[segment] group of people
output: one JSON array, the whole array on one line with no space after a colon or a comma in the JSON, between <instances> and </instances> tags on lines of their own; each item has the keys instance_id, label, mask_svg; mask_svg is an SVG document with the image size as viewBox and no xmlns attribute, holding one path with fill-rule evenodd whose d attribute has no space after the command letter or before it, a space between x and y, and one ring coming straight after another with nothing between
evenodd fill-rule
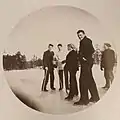
<instances>
[{"instance_id":1,"label":"group of people","mask_svg":"<svg viewBox=\"0 0 120 120\"><path fill-rule=\"evenodd\" d=\"M76 96L78 96L79 93L78 88L76 76L77 71L79 71L79 65L81 69L79 81L80 98L79 101L75 102L74 105L86 105L90 103L88 102L96 102L100 99L99 95L95 81L93 77L92 70L93 64L94 62L93 55L95 51L92 42L92 40L87 37L84 30L78 30L77 34L80 41L80 44L78 52L73 44L68 44L67 46L68 52L66 56L62 49L62 44L58 44L58 53L55 54L53 51L53 47L55 47L51 44L49 44L48 49L48 50L44 52L43 59L43 63L45 74L44 79L42 85L42 91L48 92L47 87L46 89L49 79L49 75L50 77L50 86L51 90L56 90L56 88L54 86L54 68L56 68L58 69L59 81L60 86L59 90L62 90L63 88L63 77L65 77L65 85L66 91L68 94L68 96L64 99L70 101ZM101 66L101 70L104 70L104 74L106 81L106 85L102 88L107 89L110 87L110 82L113 81L114 77L113 73L113 69L115 61L115 54L113 50L109 48L111 47L111 45L107 43L105 43L104 46L105 49L102 54ZM90 92L91 97L89 97L89 93L87 92ZM70 79L69 80L68 73L70 77ZM70 84L69 82L70 80Z\"/></svg>"}]
</instances>

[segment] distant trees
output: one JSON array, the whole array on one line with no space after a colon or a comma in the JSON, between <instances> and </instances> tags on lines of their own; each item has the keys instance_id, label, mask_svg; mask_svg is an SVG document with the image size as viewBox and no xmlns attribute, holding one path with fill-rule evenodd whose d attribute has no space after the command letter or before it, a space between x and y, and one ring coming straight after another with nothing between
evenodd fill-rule
<instances>
[{"instance_id":1,"label":"distant trees","mask_svg":"<svg viewBox=\"0 0 120 120\"><path fill-rule=\"evenodd\" d=\"M27 62L28 66L27 68L33 68L43 66L43 63L41 59L36 57L35 54L31 60Z\"/></svg>"},{"instance_id":2,"label":"distant trees","mask_svg":"<svg viewBox=\"0 0 120 120\"><path fill-rule=\"evenodd\" d=\"M27 61L26 56L21 54L21 52L19 51L14 55L8 55L10 54L3 55L3 66L4 70L20 70L34 68L43 66L43 62L42 59L39 58L35 55L33 55L33 58L31 60ZM95 52L93 56L94 58L94 64L100 64L101 60L101 55L102 55L101 51L98 44L97 46L96 44L95 51Z\"/></svg>"},{"instance_id":3,"label":"distant trees","mask_svg":"<svg viewBox=\"0 0 120 120\"><path fill-rule=\"evenodd\" d=\"M7 54L8 55L3 55L3 66L4 70L21 70L26 69L33 68L37 67L42 66L42 60L39 58L38 58L34 55L32 59L29 61L26 60L26 56L21 54L21 53L19 50L15 55L11 55Z\"/></svg>"}]
</instances>

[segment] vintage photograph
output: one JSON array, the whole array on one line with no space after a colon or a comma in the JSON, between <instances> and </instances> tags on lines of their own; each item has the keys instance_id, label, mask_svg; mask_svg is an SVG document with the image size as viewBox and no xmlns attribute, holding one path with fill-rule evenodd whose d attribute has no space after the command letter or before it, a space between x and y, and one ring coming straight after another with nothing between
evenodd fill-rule
<instances>
[{"instance_id":1,"label":"vintage photograph","mask_svg":"<svg viewBox=\"0 0 120 120\"><path fill-rule=\"evenodd\" d=\"M20 20L18 24L14 26L12 32L8 38L8 43L7 43L3 53L3 64L4 74L11 89L17 98L26 105L34 110L44 113L51 114L68 114L78 112L83 110L93 105L98 103L111 87L115 79L115 76L117 64L117 54L115 46L114 41L104 29L102 25L99 20L88 12L78 8L66 6L53 6L51 7L47 7L40 10L32 13Z\"/></svg>"}]
</instances>

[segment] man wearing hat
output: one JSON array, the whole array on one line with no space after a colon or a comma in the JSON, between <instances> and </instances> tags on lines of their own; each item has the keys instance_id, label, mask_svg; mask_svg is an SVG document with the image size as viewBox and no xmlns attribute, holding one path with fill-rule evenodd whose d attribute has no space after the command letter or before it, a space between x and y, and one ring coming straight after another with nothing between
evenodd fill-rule
<instances>
[{"instance_id":1,"label":"man wearing hat","mask_svg":"<svg viewBox=\"0 0 120 120\"><path fill-rule=\"evenodd\" d=\"M113 69L116 61L115 57L115 53L114 50L111 49L111 45L108 43L104 43L104 51L102 52L101 65L101 70L103 71L104 68L104 76L106 80L106 83L104 87L102 88L106 89L109 89L110 85L113 81L114 77L113 73Z\"/></svg>"}]
</instances>

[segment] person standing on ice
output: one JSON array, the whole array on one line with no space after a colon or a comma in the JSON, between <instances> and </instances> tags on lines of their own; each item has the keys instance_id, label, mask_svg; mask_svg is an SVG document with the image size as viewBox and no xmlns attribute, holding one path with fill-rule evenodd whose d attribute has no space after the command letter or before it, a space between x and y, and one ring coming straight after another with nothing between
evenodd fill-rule
<instances>
[{"instance_id":1,"label":"person standing on ice","mask_svg":"<svg viewBox=\"0 0 120 120\"><path fill-rule=\"evenodd\" d=\"M75 48L73 44L68 44L67 47L69 52L66 57L66 60L62 62L65 62L67 67L70 74L70 90L68 96L64 99L70 101L71 99L72 101L75 96L78 96L78 88L77 83L76 74L78 70L78 65L77 52L73 49Z\"/></svg>"},{"instance_id":2,"label":"person standing on ice","mask_svg":"<svg viewBox=\"0 0 120 120\"><path fill-rule=\"evenodd\" d=\"M59 91L63 89L63 78L64 68L64 64L62 64L62 61L65 60L66 54L65 56L65 51L64 53L62 46L63 48L62 44L58 44L57 46L58 48L58 52L56 53L57 65L58 72L59 78L59 82L60 88L59 86Z\"/></svg>"},{"instance_id":3,"label":"person standing on ice","mask_svg":"<svg viewBox=\"0 0 120 120\"><path fill-rule=\"evenodd\" d=\"M44 52L43 59L43 67L45 72L45 76L42 84L42 91L43 91L47 92L48 90L46 88L48 83L49 77L50 75L50 86L51 90L56 90L54 87L54 62L53 64L54 58L53 46L54 45L50 44L49 43L48 50Z\"/></svg>"},{"instance_id":4,"label":"person standing on ice","mask_svg":"<svg viewBox=\"0 0 120 120\"><path fill-rule=\"evenodd\" d=\"M113 69L115 65L116 61L115 54L114 50L111 49L111 45L108 43L104 43L104 51L102 52L101 67L102 72L104 69L104 75L106 82L105 86L102 88L107 89L111 88L110 87L111 82L112 83L114 78Z\"/></svg>"},{"instance_id":5,"label":"person standing on ice","mask_svg":"<svg viewBox=\"0 0 120 120\"><path fill-rule=\"evenodd\" d=\"M80 88L80 93L81 97L79 101L74 103L74 105L86 105L90 103L88 102L96 102L100 99L99 96L97 88L95 81L93 77L92 71L93 63L93 59L92 57L95 50L94 49L92 42L86 35L84 31L85 30L78 30L77 34L80 41L79 52L78 56L80 61L81 69L79 82ZM88 91L90 91L91 97L89 100L89 96Z\"/></svg>"}]
</instances>

